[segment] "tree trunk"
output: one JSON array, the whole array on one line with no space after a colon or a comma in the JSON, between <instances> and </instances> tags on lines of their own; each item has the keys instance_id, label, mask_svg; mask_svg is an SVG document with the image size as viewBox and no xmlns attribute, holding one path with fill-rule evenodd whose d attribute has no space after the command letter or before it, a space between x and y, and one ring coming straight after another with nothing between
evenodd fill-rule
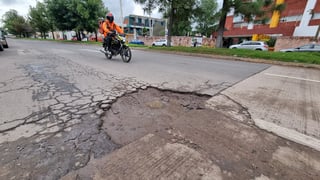
<instances>
[{"instance_id":1,"label":"tree trunk","mask_svg":"<svg viewBox=\"0 0 320 180\"><path fill-rule=\"evenodd\" d=\"M226 20L227 14L230 8L229 0L223 0L223 6L221 12L222 12L220 17L218 29L218 33L216 41L216 47L218 48L222 48L223 46L223 32L224 34Z\"/></svg>"},{"instance_id":2,"label":"tree trunk","mask_svg":"<svg viewBox=\"0 0 320 180\"><path fill-rule=\"evenodd\" d=\"M174 10L174 0L172 0L171 4L171 8L169 20L168 32L167 41L168 44L166 45L170 47L171 45L171 36L173 24Z\"/></svg>"},{"instance_id":3,"label":"tree trunk","mask_svg":"<svg viewBox=\"0 0 320 180\"><path fill-rule=\"evenodd\" d=\"M78 31L76 32L77 38L78 39L76 40L81 41L80 32Z\"/></svg>"},{"instance_id":4,"label":"tree trunk","mask_svg":"<svg viewBox=\"0 0 320 180\"><path fill-rule=\"evenodd\" d=\"M52 34L53 40L55 40L55 37L53 29L51 32Z\"/></svg>"},{"instance_id":5,"label":"tree trunk","mask_svg":"<svg viewBox=\"0 0 320 180\"><path fill-rule=\"evenodd\" d=\"M97 43L98 41L98 36L97 38L98 34L96 30L94 33L95 33L95 39Z\"/></svg>"}]
</instances>

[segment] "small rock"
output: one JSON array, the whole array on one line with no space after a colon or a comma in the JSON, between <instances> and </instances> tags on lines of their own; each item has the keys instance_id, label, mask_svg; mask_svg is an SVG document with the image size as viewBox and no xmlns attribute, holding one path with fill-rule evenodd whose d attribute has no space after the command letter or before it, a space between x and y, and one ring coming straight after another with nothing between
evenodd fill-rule
<instances>
[{"instance_id":1,"label":"small rock","mask_svg":"<svg viewBox=\"0 0 320 180\"><path fill-rule=\"evenodd\" d=\"M109 99L111 100L115 100L117 98L113 96L110 96Z\"/></svg>"},{"instance_id":2,"label":"small rock","mask_svg":"<svg viewBox=\"0 0 320 180\"><path fill-rule=\"evenodd\" d=\"M103 109L105 109L110 108L110 104L101 104L100 108L101 107Z\"/></svg>"},{"instance_id":3,"label":"small rock","mask_svg":"<svg viewBox=\"0 0 320 180\"><path fill-rule=\"evenodd\" d=\"M142 86L141 89L143 90L147 89L147 86Z\"/></svg>"},{"instance_id":4,"label":"small rock","mask_svg":"<svg viewBox=\"0 0 320 180\"><path fill-rule=\"evenodd\" d=\"M104 112L104 110L100 109L95 113L98 115L102 115Z\"/></svg>"}]
</instances>

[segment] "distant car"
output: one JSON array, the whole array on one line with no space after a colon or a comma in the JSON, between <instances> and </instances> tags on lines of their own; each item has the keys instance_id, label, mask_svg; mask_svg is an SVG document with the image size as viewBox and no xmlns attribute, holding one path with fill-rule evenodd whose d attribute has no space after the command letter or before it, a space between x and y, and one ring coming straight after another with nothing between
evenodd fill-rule
<instances>
[{"instance_id":1,"label":"distant car","mask_svg":"<svg viewBox=\"0 0 320 180\"><path fill-rule=\"evenodd\" d=\"M152 44L152 46L167 46L167 40L165 39L161 39L154 41Z\"/></svg>"},{"instance_id":2,"label":"distant car","mask_svg":"<svg viewBox=\"0 0 320 180\"><path fill-rule=\"evenodd\" d=\"M233 49L249 49L253 50L268 51L268 44L267 46L266 42L262 41L246 41L239 44L233 45L232 45L228 48Z\"/></svg>"},{"instance_id":3,"label":"distant car","mask_svg":"<svg viewBox=\"0 0 320 180\"><path fill-rule=\"evenodd\" d=\"M8 48L9 47L7 42L6 39L5 34L4 36L4 31L0 30L0 51L3 51L5 49L3 48Z\"/></svg>"},{"instance_id":4,"label":"distant car","mask_svg":"<svg viewBox=\"0 0 320 180\"><path fill-rule=\"evenodd\" d=\"M133 39L133 40L128 43L131 44L135 44L140 45L144 45L144 42L140 40L136 39Z\"/></svg>"},{"instance_id":5,"label":"distant car","mask_svg":"<svg viewBox=\"0 0 320 180\"><path fill-rule=\"evenodd\" d=\"M320 52L320 44L308 44L294 48L285 49L281 49L280 52Z\"/></svg>"}]
</instances>

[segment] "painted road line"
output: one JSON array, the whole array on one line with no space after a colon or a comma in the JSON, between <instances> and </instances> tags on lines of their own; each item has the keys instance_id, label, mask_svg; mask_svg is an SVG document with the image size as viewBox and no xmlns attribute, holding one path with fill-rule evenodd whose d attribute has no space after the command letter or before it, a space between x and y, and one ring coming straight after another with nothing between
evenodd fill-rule
<instances>
[{"instance_id":1,"label":"painted road line","mask_svg":"<svg viewBox=\"0 0 320 180\"><path fill-rule=\"evenodd\" d=\"M308 79L296 77L290 76L281 75L277 74L265 73L265 75L279 77L293 79L307 81L320 83L320 81L318 80Z\"/></svg>"}]
</instances>

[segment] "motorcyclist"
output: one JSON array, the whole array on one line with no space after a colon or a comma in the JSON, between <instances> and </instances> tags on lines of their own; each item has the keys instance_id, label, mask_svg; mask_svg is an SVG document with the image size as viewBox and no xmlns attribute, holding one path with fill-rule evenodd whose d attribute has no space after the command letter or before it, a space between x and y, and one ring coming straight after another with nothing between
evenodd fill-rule
<instances>
[{"instance_id":1,"label":"motorcyclist","mask_svg":"<svg viewBox=\"0 0 320 180\"><path fill-rule=\"evenodd\" d=\"M110 12L106 14L106 19L103 23L104 37L104 45L108 46L107 47L107 50L110 50L112 38L115 34L115 30L116 31L120 34L123 34L123 30L114 22L114 17L112 13Z\"/></svg>"}]
</instances>

